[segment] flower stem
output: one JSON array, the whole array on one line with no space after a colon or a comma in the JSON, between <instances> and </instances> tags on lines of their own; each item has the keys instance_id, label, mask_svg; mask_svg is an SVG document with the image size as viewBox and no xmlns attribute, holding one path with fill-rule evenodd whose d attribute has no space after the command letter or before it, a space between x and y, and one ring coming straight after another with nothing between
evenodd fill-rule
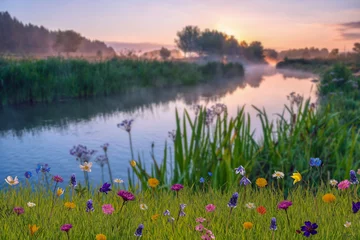
<instances>
[{"instance_id":1,"label":"flower stem","mask_svg":"<svg viewBox=\"0 0 360 240\"><path fill-rule=\"evenodd\" d=\"M285 209L286 214L289 227L290 227L290 222L288 214L287 209Z\"/></svg>"}]
</instances>

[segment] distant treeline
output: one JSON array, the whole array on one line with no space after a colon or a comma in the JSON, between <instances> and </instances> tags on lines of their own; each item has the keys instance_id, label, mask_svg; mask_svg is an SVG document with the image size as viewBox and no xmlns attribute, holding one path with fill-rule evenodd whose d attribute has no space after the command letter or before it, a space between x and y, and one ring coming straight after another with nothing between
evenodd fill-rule
<instances>
[{"instance_id":1,"label":"distant treeline","mask_svg":"<svg viewBox=\"0 0 360 240\"><path fill-rule=\"evenodd\" d=\"M51 58L40 60L28 59L16 60L0 59L0 100L2 105L21 103L50 102L62 99L71 98L80 98L96 96L104 96L130 90L134 88L153 87L160 87L195 84L217 78L230 78L243 75L244 71L243 66L238 63L233 63L225 64L217 62L212 62L202 65L184 62L168 61L161 62L157 61L142 60L120 59L115 58L111 60L103 61L91 62L84 60L76 59Z\"/></svg>"},{"instance_id":2,"label":"distant treeline","mask_svg":"<svg viewBox=\"0 0 360 240\"><path fill-rule=\"evenodd\" d=\"M0 54L30 55L57 55L63 53L69 54L70 53L74 53L78 56L83 55L89 55L101 57L111 57L115 55L115 51L103 42L99 41L92 41L71 30L65 31L51 31L42 26L38 26L31 24L24 24L14 17L14 18L7 12L0 12Z\"/></svg>"},{"instance_id":3,"label":"distant treeline","mask_svg":"<svg viewBox=\"0 0 360 240\"><path fill-rule=\"evenodd\" d=\"M177 33L177 37L175 40L177 47L183 51L186 57L187 56L192 53L194 53L200 56L226 56L230 58L238 57L242 57L254 61L264 61L264 49L261 42L257 41L252 42L249 44L244 41L239 42L234 36L230 36L225 33L215 30L206 29L202 32L199 27L195 26L187 26Z\"/></svg>"}]
</instances>

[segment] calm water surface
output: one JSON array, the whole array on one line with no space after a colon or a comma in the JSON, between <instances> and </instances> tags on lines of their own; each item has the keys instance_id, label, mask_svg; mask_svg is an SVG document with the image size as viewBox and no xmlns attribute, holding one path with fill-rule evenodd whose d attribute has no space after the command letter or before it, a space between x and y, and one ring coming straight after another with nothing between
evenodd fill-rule
<instances>
[{"instance_id":1,"label":"calm water surface","mask_svg":"<svg viewBox=\"0 0 360 240\"><path fill-rule=\"evenodd\" d=\"M291 92L295 92L315 100L316 85L310 81L317 77L308 73L292 71L278 71L271 67L250 67L246 69L245 77L231 80L221 80L207 84L190 87L163 89L142 90L119 96L82 100L75 100L51 104L40 104L33 106L19 106L0 109L0 177L4 178L9 175L16 176L23 180L25 171L31 171L35 174L36 163L44 162L50 165L52 174L59 174L67 180L73 172L81 179L83 175L76 160L68 153L71 147L78 144L82 144L92 149L99 150L98 154L103 154L100 145L106 142L110 144L108 155L111 162L113 177L127 179L127 170L131 154L129 147L128 136L126 132L116 127L117 123L129 118L135 119L132 131L133 143L135 152L141 154L147 162L151 161L150 155L151 143L155 142L155 156L161 161L165 141L168 140L168 132L175 128L175 108L181 112L195 104L210 106L216 103L223 103L227 105L230 117L236 115L237 110L244 105L246 110L251 116L253 129L257 129L261 125L251 104L264 109L275 119L275 113L281 113L284 105L288 103L286 96ZM100 166L95 165L89 179L94 183L100 183L101 179ZM261 132L257 131L257 136L261 137ZM0 187L5 183L1 182Z\"/></svg>"}]
</instances>

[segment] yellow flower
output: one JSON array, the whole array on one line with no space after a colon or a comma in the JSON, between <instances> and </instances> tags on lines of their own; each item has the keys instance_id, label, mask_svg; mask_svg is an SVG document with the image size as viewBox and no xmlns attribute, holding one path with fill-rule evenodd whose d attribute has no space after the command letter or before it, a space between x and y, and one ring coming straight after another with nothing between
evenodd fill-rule
<instances>
[{"instance_id":1,"label":"yellow flower","mask_svg":"<svg viewBox=\"0 0 360 240\"><path fill-rule=\"evenodd\" d=\"M327 203L335 202L336 198L332 193L327 193L329 194L325 194L322 198L323 201Z\"/></svg>"},{"instance_id":2,"label":"yellow flower","mask_svg":"<svg viewBox=\"0 0 360 240\"><path fill-rule=\"evenodd\" d=\"M253 223L249 222L244 222L243 225L244 228L247 229L251 229L253 227Z\"/></svg>"},{"instance_id":3,"label":"yellow flower","mask_svg":"<svg viewBox=\"0 0 360 240\"><path fill-rule=\"evenodd\" d=\"M96 240L106 240L107 239L105 235L103 234L97 234L96 236Z\"/></svg>"},{"instance_id":4,"label":"yellow flower","mask_svg":"<svg viewBox=\"0 0 360 240\"><path fill-rule=\"evenodd\" d=\"M267 180L264 178L258 178L256 181L256 185L261 188L265 187L267 184Z\"/></svg>"},{"instance_id":5,"label":"yellow flower","mask_svg":"<svg viewBox=\"0 0 360 240\"><path fill-rule=\"evenodd\" d=\"M58 188L56 193L58 197L62 195L64 192L65 191L61 188Z\"/></svg>"},{"instance_id":6,"label":"yellow flower","mask_svg":"<svg viewBox=\"0 0 360 240\"><path fill-rule=\"evenodd\" d=\"M135 160L131 160L130 163L131 166L134 167L136 166L136 161Z\"/></svg>"},{"instance_id":7,"label":"yellow flower","mask_svg":"<svg viewBox=\"0 0 360 240\"><path fill-rule=\"evenodd\" d=\"M160 215L161 214L155 214L151 216L151 219L154 221L158 219Z\"/></svg>"},{"instance_id":8,"label":"yellow flower","mask_svg":"<svg viewBox=\"0 0 360 240\"><path fill-rule=\"evenodd\" d=\"M298 172L294 173L292 173L294 174L290 177L294 179L293 185L294 184L301 181L302 179L302 177L300 173Z\"/></svg>"},{"instance_id":9,"label":"yellow flower","mask_svg":"<svg viewBox=\"0 0 360 240\"><path fill-rule=\"evenodd\" d=\"M149 178L148 181L149 186L153 188L157 187L159 185L159 181L155 178Z\"/></svg>"},{"instance_id":10,"label":"yellow flower","mask_svg":"<svg viewBox=\"0 0 360 240\"><path fill-rule=\"evenodd\" d=\"M64 206L70 210L70 209L74 209L76 206L76 204L72 202L65 202Z\"/></svg>"},{"instance_id":11,"label":"yellow flower","mask_svg":"<svg viewBox=\"0 0 360 240\"><path fill-rule=\"evenodd\" d=\"M36 224L32 225L29 224L28 226L30 231L30 234L31 236L35 234L33 233L36 233L39 229L41 227L36 226Z\"/></svg>"}]
</instances>

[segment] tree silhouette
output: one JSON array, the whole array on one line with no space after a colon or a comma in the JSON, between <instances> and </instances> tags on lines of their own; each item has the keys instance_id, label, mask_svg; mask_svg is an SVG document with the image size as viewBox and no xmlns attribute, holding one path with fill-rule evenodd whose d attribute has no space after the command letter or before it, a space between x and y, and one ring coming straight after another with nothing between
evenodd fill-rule
<instances>
[{"instance_id":1,"label":"tree silhouette","mask_svg":"<svg viewBox=\"0 0 360 240\"><path fill-rule=\"evenodd\" d=\"M71 30L67 30L69 31L60 31L57 33L56 40L53 47L59 52L63 52L67 53L67 55L71 52L76 52L79 46L84 38L78 33L75 32Z\"/></svg>"},{"instance_id":2,"label":"tree silhouette","mask_svg":"<svg viewBox=\"0 0 360 240\"><path fill-rule=\"evenodd\" d=\"M177 32L177 39L175 39L175 44L176 42L177 47L183 51L186 58L187 53L194 52L197 50L197 45L198 39L200 35L200 29L196 26L185 26L181 31Z\"/></svg>"},{"instance_id":3,"label":"tree silhouette","mask_svg":"<svg viewBox=\"0 0 360 240\"><path fill-rule=\"evenodd\" d=\"M169 50L166 48L162 47L160 50L160 55L163 60L167 60L170 56L171 54L170 50Z\"/></svg>"}]
</instances>

